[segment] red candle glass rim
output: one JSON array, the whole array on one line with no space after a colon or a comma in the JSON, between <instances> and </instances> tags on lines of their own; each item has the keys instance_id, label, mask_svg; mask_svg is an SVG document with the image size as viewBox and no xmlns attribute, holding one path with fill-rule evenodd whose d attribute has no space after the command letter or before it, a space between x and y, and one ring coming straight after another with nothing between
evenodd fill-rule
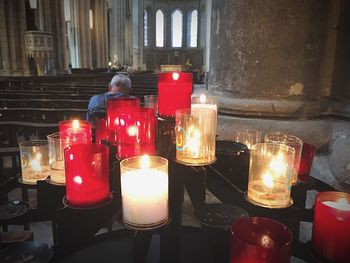
<instances>
[{"instance_id":1,"label":"red candle glass rim","mask_svg":"<svg viewBox=\"0 0 350 263\"><path fill-rule=\"evenodd\" d=\"M138 101L140 104L140 99L136 97L118 97L116 98L111 98L107 99L107 104L111 103L116 102L120 102L120 105L124 105L126 103L124 102ZM117 104L119 103L115 103Z\"/></svg>"},{"instance_id":2,"label":"red candle glass rim","mask_svg":"<svg viewBox=\"0 0 350 263\"><path fill-rule=\"evenodd\" d=\"M64 126L62 125L66 126L67 125L71 126L70 123L71 125L74 121L78 121L80 125L82 124L81 128L82 127L87 126L91 126L91 123L85 120L72 119L70 120L63 120L59 122L59 126Z\"/></svg>"},{"instance_id":3,"label":"red candle glass rim","mask_svg":"<svg viewBox=\"0 0 350 263\"><path fill-rule=\"evenodd\" d=\"M158 82L164 82L168 83L173 82L173 83L177 82L184 83L191 83L192 85L192 78L193 74L191 73L189 73L173 71L174 72L169 72L159 73L158 76ZM174 80L173 75L174 73L178 73L179 74L179 78L176 80Z\"/></svg>"},{"instance_id":4,"label":"red candle glass rim","mask_svg":"<svg viewBox=\"0 0 350 263\"><path fill-rule=\"evenodd\" d=\"M153 108L149 108L133 106L128 106L124 107L119 110L118 109L118 113L127 114L142 114L149 115L147 114L155 115L154 110Z\"/></svg>"},{"instance_id":5,"label":"red candle glass rim","mask_svg":"<svg viewBox=\"0 0 350 263\"><path fill-rule=\"evenodd\" d=\"M293 235L290 229L286 226L282 224L277 221L267 218L259 217L248 217L239 219L231 226L231 234L242 243L243 243L247 246L258 248L271 249L286 247L290 246L292 241ZM272 234L273 232L275 238L273 240L275 244L271 247L265 247L257 243L257 236L259 235L268 234L266 233Z\"/></svg>"},{"instance_id":6,"label":"red candle glass rim","mask_svg":"<svg viewBox=\"0 0 350 263\"><path fill-rule=\"evenodd\" d=\"M345 213L350 214L350 211L346 211L332 207L329 206L323 203L323 202L330 201L335 202L339 200L340 199L345 198L349 204L350 202L350 194L344 192L334 191L327 191L323 192L320 192L316 194L315 201L319 205L323 207L327 207L328 209L332 209L337 211L339 213Z\"/></svg>"},{"instance_id":7,"label":"red candle glass rim","mask_svg":"<svg viewBox=\"0 0 350 263\"><path fill-rule=\"evenodd\" d=\"M84 156L92 154L101 153L105 153L109 154L109 147L103 144L95 143L80 143L82 144L77 144L71 145L65 148L65 153L70 152L74 152L74 155L77 156Z\"/></svg>"}]
</instances>

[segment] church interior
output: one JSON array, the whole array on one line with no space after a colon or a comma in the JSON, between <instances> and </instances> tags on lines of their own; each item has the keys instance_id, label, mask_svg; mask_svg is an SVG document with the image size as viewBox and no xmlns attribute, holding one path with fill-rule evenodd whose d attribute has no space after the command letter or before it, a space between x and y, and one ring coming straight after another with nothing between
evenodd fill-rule
<instances>
[{"instance_id":1,"label":"church interior","mask_svg":"<svg viewBox=\"0 0 350 263\"><path fill-rule=\"evenodd\" d=\"M260 1L248 0L0 0L0 262L35 263L53 262L194 263L295 263L350 263L350 0L307 0L303 1L271 0Z\"/></svg>"}]
</instances>

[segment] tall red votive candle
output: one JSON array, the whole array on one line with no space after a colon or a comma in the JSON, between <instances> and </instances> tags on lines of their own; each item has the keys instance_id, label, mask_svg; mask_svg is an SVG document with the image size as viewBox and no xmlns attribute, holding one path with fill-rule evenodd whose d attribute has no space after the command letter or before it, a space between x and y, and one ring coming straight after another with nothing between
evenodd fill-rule
<instances>
[{"instance_id":1,"label":"tall red votive candle","mask_svg":"<svg viewBox=\"0 0 350 263\"><path fill-rule=\"evenodd\" d=\"M161 116L167 116L171 117L175 116L175 111L179 109L186 108L191 108L192 78L192 73L174 72L167 72L165 73L160 73L158 76L158 114Z\"/></svg>"},{"instance_id":2,"label":"tall red votive candle","mask_svg":"<svg viewBox=\"0 0 350 263\"><path fill-rule=\"evenodd\" d=\"M298 176L300 181L304 182L308 181L308 180L312 166L313 161L316 151L316 147L307 143L303 143L303 144L300 163Z\"/></svg>"},{"instance_id":3,"label":"tall red votive candle","mask_svg":"<svg viewBox=\"0 0 350 263\"><path fill-rule=\"evenodd\" d=\"M67 137L71 137L72 132L73 133L78 134L81 132L86 133L87 138L87 142L90 143L92 142L92 125L90 122L83 120L65 120L59 122L59 132L61 132L61 136L63 136L64 137L60 139L64 139Z\"/></svg>"},{"instance_id":4,"label":"tall red votive candle","mask_svg":"<svg viewBox=\"0 0 350 263\"><path fill-rule=\"evenodd\" d=\"M65 149L65 162L66 184L66 191L68 203L73 206L78 207L88 207L100 204L108 198L109 194L109 149L106 145L100 144L76 144L70 146Z\"/></svg>"},{"instance_id":5,"label":"tall red votive candle","mask_svg":"<svg viewBox=\"0 0 350 263\"><path fill-rule=\"evenodd\" d=\"M154 155L155 153L155 133L156 121L154 109L148 108L144 108L130 107L122 109L118 113L118 126L117 131L118 135L117 142L117 154L118 158L122 159L139 155L145 155L143 154Z\"/></svg>"},{"instance_id":6,"label":"tall red votive candle","mask_svg":"<svg viewBox=\"0 0 350 263\"><path fill-rule=\"evenodd\" d=\"M315 253L320 256L330 261L342 263L349 262L350 258L350 194L335 191L333 192L322 192L317 194L316 197L314 212L314 218L312 240L312 246Z\"/></svg>"},{"instance_id":7,"label":"tall red votive candle","mask_svg":"<svg viewBox=\"0 0 350 263\"><path fill-rule=\"evenodd\" d=\"M101 143L102 140L108 140L108 121L106 116L105 118L99 119L95 119L95 142L97 143Z\"/></svg>"},{"instance_id":8,"label":"tall red votive candle","mask_svg":"<svg viewBox=\"0 0 350 263\"><path fill-rule=\"evenodd\" d=\"M267 218L253 217L241 218L232 225L231 232L230 263L286 263L290 263L292 238L292 232L284 225L276 221Z\"/></svg>"},{"instance_id":9,"label":"tall red votive candle","mask_svg":"<svg viewBox=\"0 0 350 263\"><path fill-rule=\"evenodd\" d=\"M107 101L107 115L109 135L108 136L108 140L115 145L117 142L117 117L118 111L126 107L139 107L140 105L140 99L133 97L121 97L117 98L109 99Z\"/></svg>"}]
</instances>

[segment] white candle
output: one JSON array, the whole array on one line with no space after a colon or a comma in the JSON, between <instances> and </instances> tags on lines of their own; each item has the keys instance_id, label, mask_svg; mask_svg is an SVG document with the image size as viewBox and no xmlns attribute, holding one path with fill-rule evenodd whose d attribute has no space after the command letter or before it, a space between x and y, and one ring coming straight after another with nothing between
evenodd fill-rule
<instances>
[{"instance_id":1,"label":"white candle","mask_svg":"<svg viewBox=\"0 0 350 263\"><path fill-rule=\"evenodd\" d=\"M350 203L344 198L342 198L335 202L333 201L327 201L321 202L324 204L333 208L338 209L344 211L350 211Z\"/></svg>"},{"instance_id":2,"label":"white candle","mask_svg":"<svg viewBox=\"0 0 350 263\"><path fill-rule=\"evenodd\" d=\"M217 115L217 104L213 103L208 103L208 100L206 96L207 95L201 94L199 98L200 99L196 99L199 97L193 97L192 100L191 108L204 109L210 109L215 110L215 111Z\"/></svg>"},{"instance_id":3,"label":"white candle","mask_svg":"<svg viewBox=\"0 0 350 263\"><path fill-rule=\"evenodd\" d=\"M152 226L160 224L164 222L168 219L168 177L167 173L150 165L150 160L148 156L143 156L138 158L142 163L140 169L130 169L122 170L121 179L123 219L126 223L130 225L142 227Z\"/></svg>"}]
</instances>

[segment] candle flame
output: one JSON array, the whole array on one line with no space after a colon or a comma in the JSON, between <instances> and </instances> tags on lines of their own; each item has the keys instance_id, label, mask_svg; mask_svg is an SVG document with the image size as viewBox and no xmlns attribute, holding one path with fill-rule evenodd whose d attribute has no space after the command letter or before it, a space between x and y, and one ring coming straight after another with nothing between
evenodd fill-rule
<instances>
[{"instance_id":1,"label":"candle flame","mask_svg":"<svg viewBox=\"0 0 350 263\"><path fill-rule=\"evenodd\" d=\"M201 104L202 102L202 104L206 103L206 95L205 94L201 94L199 98Z\"/></svg>"},{"instance_id":2,"label":"candle flame","mask_svg":"<svg viewBox=\"0 0 350 263\"><path fill-rule=\"evenodd\" d=\"M280 153L277 157L272 159L269 166L272 171L279 175L283 175L285 172L286 167L284 163L284 156L281 154Z\"/></svg>"},{"instance_id":3,"label":"candle flame","mask_svg":"<svg viewBox=\"0 0 350 263\"><path fill-rule=\"evenodd\" d=\"M128 135L131 136L136 136L138 131L137 127L133 126L129 127L127 131L128 131Z\"/></svg>"},{"instance_id":4,"label":"candle flame","mask_svg":"<svg viewBox=\"0 0 350 263\"><path fill-rule=\"evenodd\" d=\"M80 127L79 122L78 120L73 120L72 126L75 131L77 131L79 128Z\"/></svg>"},{"instance_id":5,"label":"candle flame","mask_svg":"<svg viewBox=\"0 0 350 263\"><path fill-rule=\"evenodd\" d=\"M272 187L273 189L273 181L272 177L270 173L265 173L262 178L263 179L263 183L266 184L264 185L271 189Z\"/></svg>"},{"instance_id":6,"label":"candle flame","mask_svg":"<svg viewBox=\"0 0 350 263\"><path fill-rule=\"evenodd\" d=\"M141 158L140 163L141 169L148 169L150 166L150 159L148 155L143 155Z\"/></svg>"},{"instance_id":7,"label":"candle flame","mask_svg":"<svg viewBox=\"0 0 350 263\"><path fill-rule=\"evenodd\" d=\"M112 62L110 60L108 63L108 66L112 66Z\"/></svg>"},{"instance_id":8,"label":"candle flame","mask_svg":"<svg viewBox=\"0 0 350 263\"><path fill-rule=\"evenodd\" d=\"M265 248L272 248L274 245L274 241L270 236L263 234L261 237L260 241L260 245Z\"/></svg>"},{"instance_id":9,"label":"candle flame","mask_svg":"<svg viewBox=\"0 0 350 263\"><path fill-rule=\"evenodd\" d=\"M82 180L81 176L78 175L74 177L73 180L76 184L81 185L82 184Z\"/></svg>"},{"instance_id":10,"label":"candle flame","mask_svg":"<svg viewBox=\"0 0 350 263\"><path fill-rule=\"evenodd\" d=\"M178 74L180 73L174 72L172 74L173 81L174 79L175 81L178 80L180 75Z\"/></svg>"},{"instance_id":11,"label":"candle flame","mask_svg":"<svg viewBox=\"0 0 350 263\"><path fill-rule=\"evenodd\" d=\"M30 165L31 165L33 171L36 172L40 172L42 168L41 167L40 162L41 154L37 154L35 157L35 159L33 159L30 161Z\"/></svg>"}]
</instances>

